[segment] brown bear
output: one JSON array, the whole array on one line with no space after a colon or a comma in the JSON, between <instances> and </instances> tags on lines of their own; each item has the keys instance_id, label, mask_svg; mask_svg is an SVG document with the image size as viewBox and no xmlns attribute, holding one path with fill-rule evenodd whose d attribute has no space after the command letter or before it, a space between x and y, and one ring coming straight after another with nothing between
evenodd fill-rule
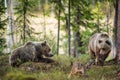
<instances>
[{"instance_id":1,"label":"brown bear","mask_svg":"<svg viewBox=\"0 0 120 80\"><path fill-rule=\"evenodd\" d=\"M46 59L43 57L52 57L53 55L51 52L51 48L49 46L46 41L42 41L44 42L28 42L24 45L17 48L12 51L9 58L9 61L11 65L11 66L15 67L13 66L18 66L23 63L29 61L45 61L45 59L48 63L49 61L50 60L46 58Z\"/></svg>"},{"instance_id":2,"label":"brown bear","mask_svg":"<svg viewBox=\"0 0 120 80\"><path fill-rule=\"evenodd\" d=\"M103 65L105 60L109 54L113 45L112 42L112 41L108 35L109 34L103 33L98 33L94 34L90 39L89 44L90 55L91 57L90 64L89 65L93 63L93 61L94 63L96 59L97 64L102 65Z\"/></svg>"}]
</instances>

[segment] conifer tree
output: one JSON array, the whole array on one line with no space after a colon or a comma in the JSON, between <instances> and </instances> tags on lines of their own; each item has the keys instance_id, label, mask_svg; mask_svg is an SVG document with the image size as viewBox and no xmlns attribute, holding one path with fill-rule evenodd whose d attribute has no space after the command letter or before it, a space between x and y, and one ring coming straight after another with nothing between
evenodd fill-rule
<instances>
[{"instance_id":1,"label":"conifer tree","mask_svg":"<svg viewBox=\"0 0 120 80\"><path fill-rule=\"evenodd\" d=\"M35 6L35 1L37 0L17 0L18 4L18 6L17 4L15 8L16 12L15 13L17 17L16 20L17 24L19 25L17 31L17 33L20 33L20 36L23 41L23 45L26 41L26 38L29 37L31 38L31 34L34 33L34 29L31 27L30 26L30 19L29 21L30 17L31 17L35 16L32 14L33 9Z\"/></svg>"},{"instance_id":2,"label":"conifer tree","mask_svg":"<svg viewBox=\"0 0 120 80\"><path fill-rule=\"evenodd\" d=\"M5 11L4 0L0 0L0 54L1 54L6 46L5 44L6 40L5 41L4 35L5 31L4 33L6 22L5 15Z\"/></svg>"}]
</instances>

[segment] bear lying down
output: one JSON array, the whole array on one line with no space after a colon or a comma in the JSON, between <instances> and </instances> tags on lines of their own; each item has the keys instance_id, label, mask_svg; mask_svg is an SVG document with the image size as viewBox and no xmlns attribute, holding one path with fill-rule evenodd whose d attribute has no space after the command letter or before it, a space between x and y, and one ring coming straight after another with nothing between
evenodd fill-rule
<instances>
[{"instance_id":1,"label":"bear lying down","mask_svg":"<svg viewBox=\"0 0 120 80\"><path fill-rule=\"evenodd\" d=\"M23 63L26 62L30 61L34 61L37 62L35 61L47 62L48 63L53 62L53 60L46 58L43 57L51 57L54 55L51 53L51 49L50 46L46 43L48 42L44 41L42 42L28 42L24 45L17 48L12 51L9 58L10 65L14 67L17 66L18 66Z\"/></svg>"}]
</instances>

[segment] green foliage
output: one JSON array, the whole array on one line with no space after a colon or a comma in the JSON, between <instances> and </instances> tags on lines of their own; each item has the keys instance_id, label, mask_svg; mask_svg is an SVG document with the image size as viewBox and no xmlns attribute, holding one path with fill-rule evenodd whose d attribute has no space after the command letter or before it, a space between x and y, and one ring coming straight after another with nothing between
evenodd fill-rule
<instances>
[{"instance_id":1,"label":"green foliage","mask_svg":"<svg viewBox=\"0 0 120 80\"><path fill-rule=\"evenodd\" d=\"M83 31L81 35L82 37L81 41L83 42L83 46L77 48L81 51L81 54L89 53L88 47L89 41L90 36L92 36L93 32L91 32L90 28L88 28L84 31Z\"/></svg>"},{"instance_id":2,"label":"green foliage","mask_svg":"<svg viewBox=\"0 0 120 80\"><path fill-rule=\"evenodd\" d=\"M26 74L19 71L14 71L6 75L6 79L4 80L38 80L36 76L35 78L35 76L31 74L32 75L26 75ZM17 74L16 75L16 73L17 73Z\"/></svg>"},{"instance_id":3,"label":"green foliage","mask_svg":"<svg viewBox=\"0 0 120 80\"><path fill-rule=\"evenodd\" d=\"M5 50L6 44L6 39L4 38L0 38L0 54L3 53L4 48Z\"/></svg>"},{"instance_id":4,"label":"green foliage","mask_svg":"<svg viewBox=\"0 0 120 80\"><path fill-rule=\"evenodd\" d=\"M32 37L33 35L31 34L34 34L34 28L30 27L30 23L31 23L30 19L31 17L35 17L35 15L31 12L33 11L33 7L37 6L35 4L36 0L17 0L18 3L17 4L15 7L15 13L17 17L16 19L16 23L18 26L16 31L18 35L18 32L20 36L21 34L21 39L26 38L26 35L28 37Z\"/></svg>"},{"instance_id":5,"label":"green foliage","mask_svg":"<svg viewBox=\"0 0 120 80\"><path fill-rule=\"evenodd\" d=\"M84 34L84 32L88 32L90 34L89 30L87 30L91 28L91 30L95 28L95 22L93 22L94 18L93 15L95 15L91 12L92 8L90 6L91 2L90 2L86 0L81 0L83 1L78 0L74 1L71 0L71 25L73 33L73 37L72 35L73 39L74 37L73 44L74 45L79 48L77 48L78 53L85 54L83 53L87 53L87 49L86 44L88 41L86 41L89 36L86 38L85 37L89 34ZM76 41L76 45L75 43Z\"/></svg>"},{"instance_id":6,"label":"green foliage","mask_svg":"<svg viewBox=\"0 0 120 80\"><path fill-rule=\"evenodd\" d=\"M89 31L87 30L86 29L89 29L91 28L91 30L94 30L96 26L96 23L94 22L95 16L94 18L94 13L92 13L92 9L91 4L92 4L92 0L74 0L76 1L70 0L70 18L71 30L71 34L73 33L73 35L70 35L72 36L70 37L74 39L70 41L72 42L70 43L74 44L70 46L77 45L73 43L77 42L78 47L78 51L81 53L87 53L85 52L86 50L86 37L85 39L83 38L87 36L83 33L83 32L87 31L85 32ZM62 23L63 22L65 23L61 24L61 30L64 30L66 33L66 35L68 35L67 32L68 28L68 10L67 12L68 6L68 0L61 0L61 4L60 5L59 0L55 1L57 0L51 0L51 1L54 5L55 9L56 13L55 11L56 18L58 18L58 9L60 9L61 13L60 19ZM63 49L67 49L67 43L65 41L64 44L65 42L64 46L61 47L66 47L66 48ZM64 36L66 37L63 37L63 39L68 38L68 36ZM85 28L85 29L85 31L81 30L82 29L84 28ZM76 38L79 38L77 41ZM89 32L90 34L92 33L90 32ZM79 33L81 34L76 34Z\"/></svg>"},{"instance_id":7,"label":"green foliage","mask_svg":"<svg viewBox=\"0 0 120 80\"><path fill-rule=\"evenodd\" d=\"M74 24L72 25L71 26L75 27L73 25L78 25L76 26L78 27L82 26L83 27L89 27L87 25L89 22L90 21L94 19L93 16L93 14L91 12L92 9L88 3L87 5L87 0L86 1L84 0L80 1L80 0L73 1L71 0L71 24Z\"/></svg>"},{"instance_id":8,"label":"green foliage","mask_svg":"<svg viewBox=\"0 0 120 80\"><path fill-rule=\"evenodd\" d=\"M43 16L49 16L51 11L51 5L49 0L37 0L36 6L37 5L36 7L39 12L43 14Z\"/></svg>"},{"instance_id":9,"label":"green foliage","mask_svg":"<svg viewBox=\"0 0 120 80\"><path fill-rule=\"evenodd\" d=\"M8 55L0 56L0 67L1 65L0 72L0 79L3 80L80 80L78 79L85 80L119 80L120 78L118 74L119 74L120 69L119 65L113 65L115 64L110 65L106 65L102 67L100 66L93 66L88 70L87 71L88 77L83 76L78 73L78 75L74 75L69 79L67 78L70 72L72 65L71 67L71 62L73 62L78 61L78 60L84 64L87 62L88 62L88 58L89 58L88 54L83 54L85 55L80 55L82 56L78 58L74 58L67 56L69 55L63 55L55 56L51 59L53 59L57 62L52 64L40 63L40 62L38 63L34 62L27 64L29 63L25 63L18 68L13 68L9 65L8 60ZM29 70L29 68L32 68L33 66L33 70ZM47 70L47 66L49 66L49 67ZM24 67L25 69L22 68ZM51 65L53 66L50 66Z\"/></svg>"},{"instance_id":10,"label":"green foliage","mask_svg":"<svg viewBox=\"0 0 120 80\"><path fill-rule=\"evenodd\" d=\"M4 0L0 0L0 54L4 52L3 51L6 46L5 44L6 42L4 35L5 31L6 20L5 17L5 13Z\"/></svg>"}]
</instances>

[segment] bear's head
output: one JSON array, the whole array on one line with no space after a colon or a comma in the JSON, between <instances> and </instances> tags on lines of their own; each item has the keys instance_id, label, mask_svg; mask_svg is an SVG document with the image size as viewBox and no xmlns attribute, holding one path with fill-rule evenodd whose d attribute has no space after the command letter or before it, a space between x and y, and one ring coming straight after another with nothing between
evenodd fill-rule
<instances>
[{"instance_id":1,"label":"bear's head","mask_svg":"<svg viewBox=\"0 0 120 80\"><path fill-rule=\"evenodd\" d=\"M109 37L106 33L101 33L98 38L97 43L97 47L99 48L100 52L100 54L104 54L108 53L109 50L110 52L112 45L112 43Z\"/></svg>"},{"instance_id":2,"label":"bear's head","mask_svg":"<svg viewBox=\"0 0 120 80\"><path fill-rule=\"evenodd\" d=\"M44 41L41 43L42 49L43 56L44 55L47 57L52 57L53 55L51 51L51 49L49 45L46 41Z\"/></svg>"}]
</instances>

